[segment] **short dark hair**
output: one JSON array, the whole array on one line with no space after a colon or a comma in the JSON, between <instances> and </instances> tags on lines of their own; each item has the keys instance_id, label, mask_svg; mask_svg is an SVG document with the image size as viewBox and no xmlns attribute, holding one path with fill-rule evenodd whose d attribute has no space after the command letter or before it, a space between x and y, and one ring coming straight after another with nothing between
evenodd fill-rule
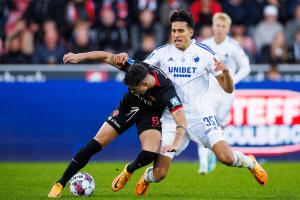
<instances>
[{"instance_id":1,"label":"short dark hair","mask_svg":"<svg viewBox=\"0 0 300 200\"><path fill-rule=\"evenodd\" d=\"M193 18L190 13L186 12L183 10L178 10L174 12L173 12L170 18L170 22L172 23L178 21L183 21L187 23L190 28L194 29L194 23L195 25Z\"/></svg>"},{"instance_id":2,"label":"short dark hair","mask_svg":"<svg viewBox=\"0 0 300 200\"><path fill-rule=\"evenodd\" d=\"M134 87L139 85L145 78L148 72L147 68L141 63L135 63L130 66L129 67L125 75L124 82L127 86L132 86Z\"/></svg>"}]
</instances>

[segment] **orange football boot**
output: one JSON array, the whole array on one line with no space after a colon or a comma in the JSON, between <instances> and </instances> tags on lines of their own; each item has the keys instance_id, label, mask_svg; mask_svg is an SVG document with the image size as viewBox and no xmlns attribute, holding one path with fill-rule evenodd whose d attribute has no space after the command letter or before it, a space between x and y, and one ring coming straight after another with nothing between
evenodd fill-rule
<instances>
[{"instance_id":1,"label":"orange football boot","mask_svg":"<svg viewBox=\"0 0 300 200\"><path fill-rule=\"evenodd\" d=\"M251 170L250 170L251 172L254 176L258 183L263 186L267 185L268 179L266 171L263 168L263 167L259 164L254 156L250 154L251 155L248 155L249 158L253 160L254 164L254 168Z\"/></svg>"},{"instance_id":2,"label":"orange football boot","mask_svg":"<svg viewBox=\"0 0 300 200\"><path fill-rule=\"evenodd\" d=\"M59 183L56 183L52 188L48 195L49 198L58 198L60 197L63 190L63 186Z\"/></svg>"},{"instance_id":3,"label":"orange football boot","mask_svg":"<svg viewBox=\"0 0 300 200\"><path fill-rule=\"evenodd\" d=\"M127 169L127 165L126 165L123 171L113 180L112 185L112 189L115 193L116 192L120 190L125 186L127 182L130 178L132 174L133 173L127 172L126 167Z\"/></svg>"}]
</instances>

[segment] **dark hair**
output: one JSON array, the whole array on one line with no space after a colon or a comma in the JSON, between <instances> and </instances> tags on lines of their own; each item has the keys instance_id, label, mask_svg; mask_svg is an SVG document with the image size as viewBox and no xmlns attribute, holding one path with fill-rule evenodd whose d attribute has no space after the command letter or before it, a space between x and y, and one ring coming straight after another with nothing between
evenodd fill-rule
<instances>
[{"instance_id":1,"label":"dark hair","mask_svg":"<svg viewBox=\"0 0 300 200\"><path fill-rule=\"evenodd\" d=\"M135 63L130 66L129 66L127 71L125 75L124 82L127 86L133 86L133 87L137 86L143 81L146 76L148 72L147 68L141 63Z\"/></svg>"},{"instance_id":2,"label":"dark hair","mask_svg":"<svg viewBox=\"0 0 300 200\"><path fill-rule=\"evenodd\" d=\"M174 12L173 12L170 18L170 22L172 23L178 21L183 21L187 23L190 28L194 29L194 22L193 18L190 13L186 12L183 10L179 10Z\"/></svg>"}]
</instances>

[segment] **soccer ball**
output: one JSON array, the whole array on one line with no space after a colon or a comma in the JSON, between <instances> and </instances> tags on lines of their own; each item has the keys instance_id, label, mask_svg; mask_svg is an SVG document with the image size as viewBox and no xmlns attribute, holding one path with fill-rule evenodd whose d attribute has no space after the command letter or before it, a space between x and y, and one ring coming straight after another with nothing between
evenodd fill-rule
<instances>
[{"instance_id":1,"label":"soccer ball","mask_svg":"<svg viewBox=\"0 0 300 200\"><path fill-rule=\"evenodd\" d=\"M83 172L79 172L73 176L70 180L70 184L69 189L70 187L70 192L75 196L88 196L92 194L95 188L95 183L93 178L90 174Z\"/></svg>"}]
</instances>

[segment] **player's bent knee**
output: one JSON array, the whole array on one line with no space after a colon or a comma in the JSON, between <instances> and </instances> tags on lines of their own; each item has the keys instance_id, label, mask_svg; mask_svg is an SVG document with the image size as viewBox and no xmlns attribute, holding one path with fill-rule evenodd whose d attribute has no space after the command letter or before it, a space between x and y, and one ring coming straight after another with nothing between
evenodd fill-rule
<instances>
[{"instance_id":1,"label":"player's bent knee","mask_svg":"<svg viewBox=\"0 0 300 200\"><path fill-rule=\"evenodd\" d=\"M164 179L167 175L168 171L167 169L159 168L154 168L153 173L153 174L155 178L156 179L160 181Z\"/></svg>"}]
</instances>

